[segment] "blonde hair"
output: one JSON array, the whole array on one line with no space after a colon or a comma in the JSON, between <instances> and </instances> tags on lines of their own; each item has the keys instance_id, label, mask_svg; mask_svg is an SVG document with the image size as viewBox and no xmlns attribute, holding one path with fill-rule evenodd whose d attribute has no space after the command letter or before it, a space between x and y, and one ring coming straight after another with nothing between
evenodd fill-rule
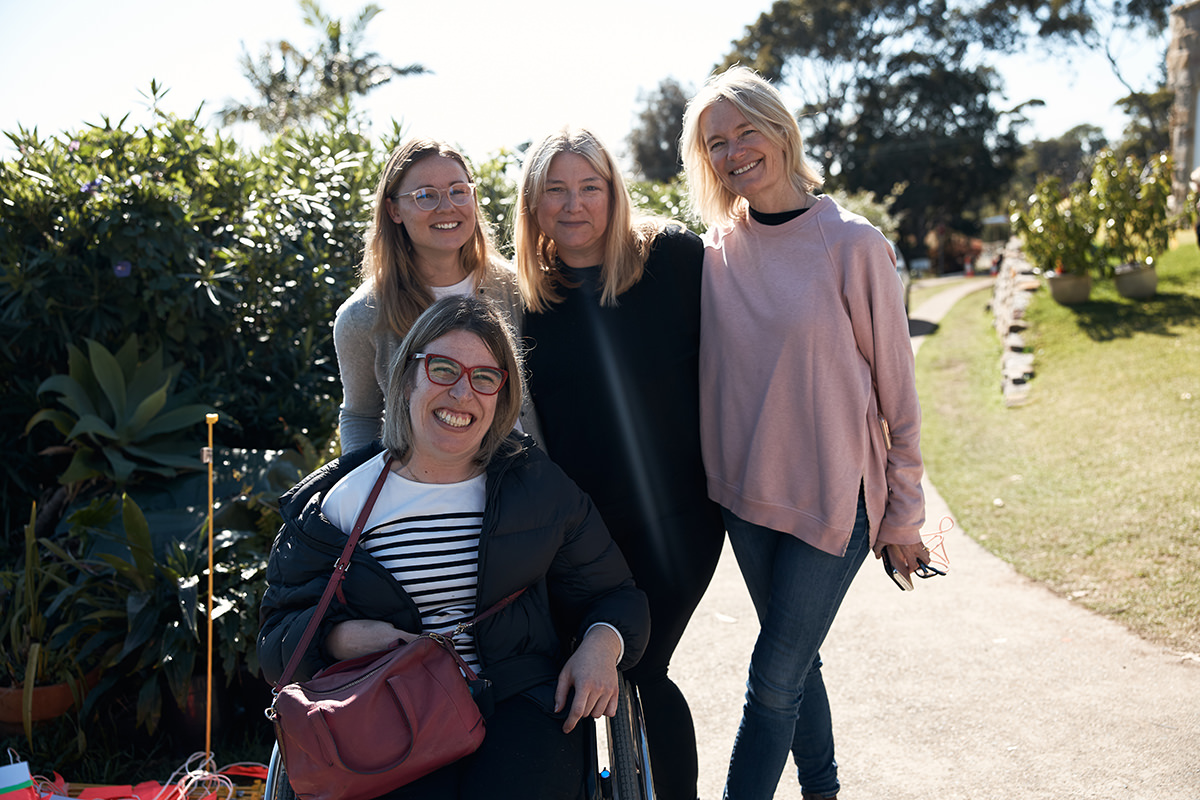
<instances>
[{"instance_id":1,"label":"blonde hair","mask_svg":"<svg viewBox=\"0 0 1200 800\"><path fill-rule=\"evenodd\" d=\"M619 170L609 151L596 135L586 129L566 126L547 136L527 152L522 171L514 228L514 245L519 289L527 307L534 312L542 312L563 299L556 289L567 284L567 279L559 266L557 248L553 240L538 224L536 210L545 193L548 173L554 158L561 153L572 153L583 157L608 185L610 198L608 219L604 239L604 260L600 271L601 305L615 306L618 296L641 280L652 240L669 224L668 220L634 214L629 194Z\"/></svg>"},{"instance_id":2,"label":"blonde hair","mask_svg":"<svg viewBox=\"0 0 1200 800\"><path fill-rule=\"evenodd\" d=\"M410 403L422 362L412 359L413 354L424 352L430 343L454 331L462 330L476 335L509 376L497 396L496 410L491 426L484 436L474 459L477 465L485 467L501 449L518 420L524 390L523 359L511 326L496 305L487 299L472 295L451 295L437 301L418 317L402 341L389 366L389 378L381 439L384 446L394 458L402 461L410 455L415 438L410 415Z\"/></svg>"},{"instance_id":3,"label":"blonde hair","mask_svg":"<svg viewBox=\"0 0 1200 800\"><path fill-rule=\"evenodd\" d=\"M823 179L818 170L806 159L803 149L803 139L796 121L777 89L749 67L734 65L722 73L715 73L689 102L684 115L681 147L690 204L694 212L708 225L725 224L745 216L748 202L723 184L711 164L701 128L701 118L704 112L719 102L730 102L772 145L781 148L791 184L802 194L822 186Z\"/></svg>"},{"instance_id":4,"label":"blonde hair","mask_svg":"<svg viewBox=\"0 0 1200 800\"><path fill-rule=\"evenodd\" d=\"M471 171L465 158L447 144L427 138L414 138L402 144L393 151L381 175L375 192L373 219L365 235L362 271L362 280L372 282L378 306L377 328L390 330L402 338L421 313L433 303L433 295L421 280L411 240L401 224L394 222L387 211L387 201L394 198L404 177L415 164L432 157L449 158L461 166L469 181L473 182ZM475 195L475 230L470 240L461 248L459 256L463 268L478 286L487 272L503 263L493 241L491 232Z\"/></svg>"}]
</instances>

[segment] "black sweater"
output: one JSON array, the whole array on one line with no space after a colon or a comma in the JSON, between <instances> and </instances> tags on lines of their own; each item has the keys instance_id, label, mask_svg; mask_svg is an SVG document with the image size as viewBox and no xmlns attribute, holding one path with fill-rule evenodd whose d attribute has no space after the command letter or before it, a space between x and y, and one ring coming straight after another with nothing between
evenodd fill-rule
<instances>
[{"instance_id":1,"label":"black sweater","mask_svg":"<svg viewBox=\"0 0 1200 800\"><path fill-rule=\"evenodd\" d=\"M615 539L624 549L629 538L653 535L657 519L695 513L709 505L700 450L698 364L703 243L694 233L672 227L655 239L641 280L618 297L617 307L600 306L599 267L580 269L560 268L580 285L560 291L565 299L543 313L527 313L524 322L530 391L548 453L595 502ZM719 537L720 519L710 508L703 514Z\"/></svg>"}]
</instances>

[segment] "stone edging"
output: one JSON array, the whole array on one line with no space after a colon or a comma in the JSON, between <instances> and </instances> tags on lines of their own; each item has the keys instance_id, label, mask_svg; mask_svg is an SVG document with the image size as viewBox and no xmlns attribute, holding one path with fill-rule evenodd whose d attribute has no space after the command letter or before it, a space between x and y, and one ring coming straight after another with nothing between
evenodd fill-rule
<instances>
[{"instance_id":1,"label":"stone edging","mask_svg":"<svg viewBox=\"0 0 1200 800\"><path fill-rule=\"evenodd\" d=\"M1042 286L1039 274L1023 255L1017 238L1009 239L1003 254L1003 261L998 270L994 283L991 303L995 329L1003 344L1001 360L1001 388L1006 406L1017 406L1027 402L1029 394L1029 381L1034 375L1034 354L1028 351L1025 335L1027 327L1025 313L1033 294Z\"/></svg>"}]
</instances>

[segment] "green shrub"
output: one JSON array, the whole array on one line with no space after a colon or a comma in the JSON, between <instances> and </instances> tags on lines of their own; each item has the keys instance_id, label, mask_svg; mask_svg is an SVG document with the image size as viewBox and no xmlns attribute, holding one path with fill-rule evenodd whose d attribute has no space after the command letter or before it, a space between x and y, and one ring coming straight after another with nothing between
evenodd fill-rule
<instances>
[{"instance_id":1,"label":"green shrub","mask_svg":"<svg viewBox=\"0 0 1200 800\"><path fill-rule=\"evenodd\" d=\"M1039 183L1025 206L1015 208L1011 221L1023 242L1026 255L1040 270L1110 278L1116 266L1128 264L1149 264L1169 247L1170 222L1168 202L1171 193L1169 157L1163 152L1144 165L1133 155L1120 160L1109 150L1097 155L1088 181L1064 186L1058 177L1049 177Z\"/></svg>"},{"instance_id":2,"label":"green shrub","mask_svg":"<svg viewBox=\"0 0 1200 800\"><path fill-rule=\"evenodd\" d=\"M230 329L238 317L234 303L214 304L210 268L217 248L235 242L231 223L243 216L244 162L229 142L206 134L194 120L162 116L155 125L135 131L107 121L62 139L42 139L33 131L8 134L19 155L0 164L0 389L6 401L0 408L0 445L4 450L2 514L7 529L41 486L54 484L59 464L33 455L56 442L48 425L22 438L23 423L38 410L37 387L52 374L65 371L69 345L82 346L87 338L115 351L133 333L150 349L162 348L166 358L184 363L183 383L215 385L219 378L217 351L229 355Z\"/></svg>"},{"instance_id":3,"label":"green shrub","mask_svg":"<svg viewBox=\"0 0 1200 800\"><path fill-rule=\"evenodd\" d=\"M1048 177L1037 184L1025 207L1017 209L1012 217L1014 229L1023 241L1025 254L1035 266L1044 271L1064 274L1087 275L1102 269L1103 255L1095 244L1097 223L1094 198L1081 183L1065 187L1058 177Z\"/></svg>"},{"instance_id":4,"label":"green shrub","mask_svg":"<svg viewBox=\"0 0 1200 800\"><path fill-rule=\"evenodd\" d=\"M686 197L684 185L681 178L677 177L668 182L630 181L628 186L634 208L645 213L666 217L679 221L694 231L702 232L705 227L702 222L691 213Z\"/></svg>"},{"instance_id":5,"label":"green shrub","mask_svg":"<svg viewBox=\"0 0 1200 800\"><path fill-rule=\"evenodd\" d=\"M512 238L515 218L519 176L521 162L516 150L502 149L490 158L472 166L477 195L484 214L492 228L498 248L505 258L512 258L514 253Z\"/></svg>"},{"instance_id":6,"label":"green shrub","mask_svg":"<svg viewBox=\"0 0 1200 800\"><path fill-rule=\"evenodd\" d=\"M279 521L275 498L332 454L340 389L332 336L334 312L357 285L362 240L378 170L400 134L398 127L376 148L345 106L307 130L293 130L249 154L192 119L158 113L151 124L131 128L123 118L48 139L22 129L8 136L18 152L0 163L0 394L0 443L7 455L0 473L0 559L16 564L23 552L13 541L33 498L52 498L38 505L38 541L57 558L74 567L90 593L90 614L101 614L121 646L104 648L107 669L75 723L79 734L76 755L133 734L165 739L164 721L183 700L201 664L206 538L206 480L198 467L202 432L185 430L211 410L217 410L213 617L218 675L225 687L261 692L254 642L267 558ZM38 747L68 757L63 745L44 740Z\"/></svg>"},{"instance_id":7,"label":"green shrub","mask_svg":"<svg viewBox=\"0 0 1200 800\"><path fill-rule=\"evenodd\" d=\"M1168 203L1171 192L1171 162L1164 152L1143 165L1133 154L1119 160L1111 150L1098 155L1090 180L1091 192L1095 196L1099 227L1106 256L1106 272L1118 265L1152 265L1155 258L1168 250L1170 233Z\"/></svg>"},{"instance_id":8,"label":"green shrub","mask_svg":"<svg viewBox=\"0 0 1200 800\"><path fill-rule=\"evenodd\" d=\"M324 129L288 132L263 150L246 180L257 188L248 195L244 217L235 225L236 239L217 253L223 270L236 277L234 284L237 321L230 333L232 354L213 402L235 430L224 430L221 442L241 448L290 447L298 433L323 443L334 434L341 392L332 337L334 313L357 285L362 241L380 163L367 138L353 130L348 117L327 116Z\"/></svg>"},{"instance_id":9,"label":"green shrub","mask_svg":"<svg viewBox=\"0 0 1200 800\"><path fill-rule=\"evenodd\" d=\"M50 426L39 426L23 437L24 424L39 410L37 387L52 374L66 372L69 349L90 340L114 352L133 334L147 349L161 349L165 360L180 364L179 385L219 411L218 443L246 449L291 448L300 434L323 450L335 431L340 388L332 339L333 314L357 284L362 236L381 159L345 108L310 130L289 132L250 156L192 119L159 113L153 123L136 129L108 120L62 137L44 139L25 129L8 135L18 155L0 163L0 389L6 401L0 408L0 445L8 455L1 472L0 519L8 532L43 488L55 484L63 463L35 455L60 443Z\"/></svg>"}]
</instances>

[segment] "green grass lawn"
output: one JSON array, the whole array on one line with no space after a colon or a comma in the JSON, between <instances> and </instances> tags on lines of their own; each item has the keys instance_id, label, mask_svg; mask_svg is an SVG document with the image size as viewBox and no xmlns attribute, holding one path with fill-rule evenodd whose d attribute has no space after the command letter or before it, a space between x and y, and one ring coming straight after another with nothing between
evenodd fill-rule
<instances>
[{"instance_id":1,"label":"green grass lawn","mask_svg":"<svg viewBox=\"0 0 1200 800\"><path fill-rule=\"evenodd\" d=\"M1037 356L1028 404L1006 409L1000 393L1000 342L992 327L988 292L975 293L960 301L918 352L917 375L924 413L922 444L928 472L966 533L1026 575L1085 606L1117 620L1144 637L1182 652L1200 652L1200 249L1186 241L1158 261L1159 294L1148 302L1120 299L1110 281L1095 282L1090 302L1070 308L1056 305L1043 287L1028 312L1032 324L1026 338Z\"/></svg>"}]
</instances>

